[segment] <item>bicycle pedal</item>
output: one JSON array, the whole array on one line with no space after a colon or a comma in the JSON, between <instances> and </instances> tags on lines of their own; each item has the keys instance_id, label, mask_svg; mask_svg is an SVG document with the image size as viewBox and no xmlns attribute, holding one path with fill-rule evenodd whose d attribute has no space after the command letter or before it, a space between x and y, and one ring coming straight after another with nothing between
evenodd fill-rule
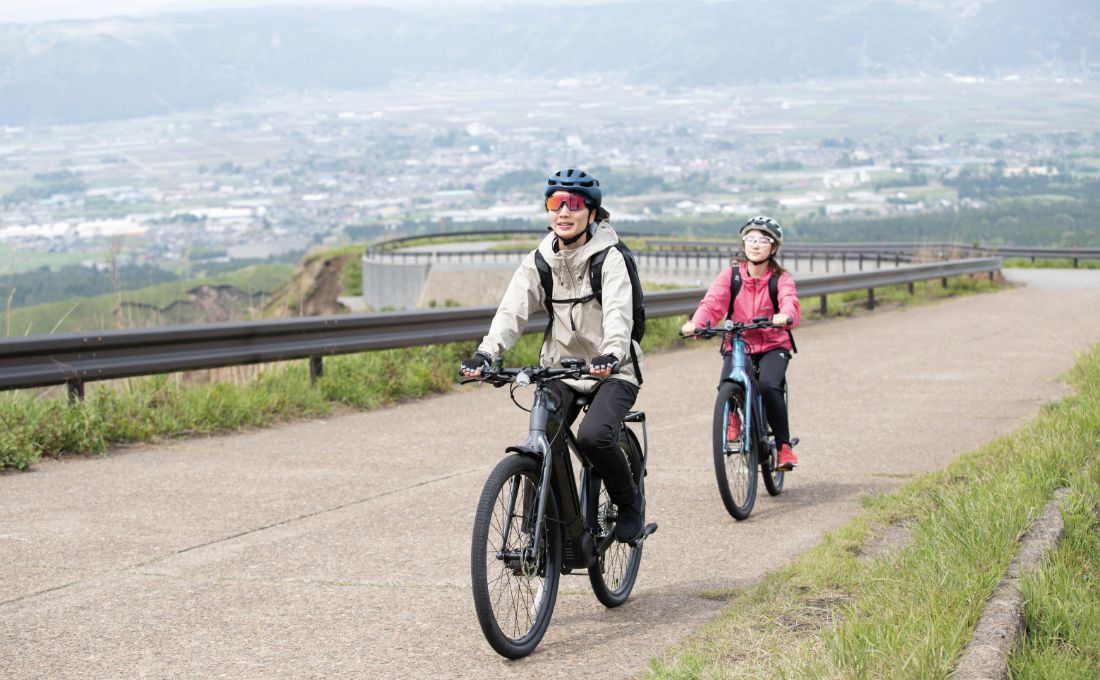
<instances>
[{"instance_id":1,"label":"bicycle pedal","mask_svg":"<svg viewBox=\"0 0 1100 680\"><path fill-rule=\"evenodd\" d=\"M643 529L639 536L626 544L632 548L637 547L641 544L652 534L657 530L657 523L648 523Z\"/></svg>"},{"instance_id":2,"label":"bicycle pedal","mask_svg":"<svg viewBox=\"0 0 1100 680\"><path fill-rule=\"evenodd\" d=\"M792 438L789 444L793 449L799 442L799 438L795 437L796 438Z\"/></svg>"}]
</instances>

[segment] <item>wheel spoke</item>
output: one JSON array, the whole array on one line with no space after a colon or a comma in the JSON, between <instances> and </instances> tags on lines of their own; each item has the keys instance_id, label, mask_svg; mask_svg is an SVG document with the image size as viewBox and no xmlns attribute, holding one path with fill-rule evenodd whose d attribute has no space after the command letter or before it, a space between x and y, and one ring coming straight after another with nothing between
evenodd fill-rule
<instances>
[{"instance_id":1,"label":"wheel spoke","mask_svg":"<svg viewBox=\"0 0 1100 680\"><path fill-rule=\"evenodd\" d=\"M530 633L538 619L538 615L545 605L542 601L547 593L545 574L539 575L538 568L546 563L547 529L540 544L540 554L536 559L533 567L522 557L524 549L531 545L532 535L523 528L530 518L523 510L534 506L535 483L526 475L519 473L507 479L501 486L493 502L484 549L486 569L485 582L489 606L501 632L513 641L522 639ZM507 541L505 535L506 527L508 532Z\"/></svg>"}]
</instances>

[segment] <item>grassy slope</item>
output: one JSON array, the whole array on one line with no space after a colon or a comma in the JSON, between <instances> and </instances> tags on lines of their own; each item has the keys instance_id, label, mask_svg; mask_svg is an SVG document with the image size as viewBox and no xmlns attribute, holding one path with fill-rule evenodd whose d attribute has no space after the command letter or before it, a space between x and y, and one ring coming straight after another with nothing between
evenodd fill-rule
<instances>
[{"instance_id":1,"label":"grassy slope","mask_svg":"<svg viewBox=\"0 0 1100 680\"><path fill-rule=\"evenodd\" d=\"M1096 570L1100 562L1100 543L1096 539L1096 480L1100 470L1100 345L1081 357L1069 377L1078 394L1049 407L1032 423L961 458L946 469L914 480L895 493L869 499L864 514L827 536L818 547L748 590L711 595L729 598L730 606L714 621L673 650L652 661L648 675L661 678L852 677L935 678L948 676L969 638L986 601L1015 552L1016 541L1057 488L1068 484L1076 490L1076 508L1090 502L1091 513L1078 511L1083 528L1064 569L1029 590L1031 600L1049 598L1045 583L1085 581L1084 592L1032 613L1033 625L1040 629L1027 664L1072 658L1060 666L1043 666L1029 677L1093 677L1100 666L1095 613L1100 610ZM904 526L913 540L906 547L875 557L860 557L871 540L889 526ZM1091 674L1046 675L1044 668L1090 669ZM1057 592L1070 595L1069 585L1053 585ZM1083 630L1081 635L1062 637L1064 630Z\"/></svg>"},{"instance_id":2,"label":"grassy slope","mask_svg":"<svg viewBox=\"0 0 1100 680\"><path fill-rule=\"evenodd\" d=\"M14 309L9 312L0 309L0 332L9 336L37 335L117 328L115 312L117 301L115 294L110 294ZM186 291L201 285L231 285L249 293L276 290L285 280L294 267L285 263L254 266L208 279L173 282L120 293L123 301L148 304L163 308L185 296Z\"/></svg>"}]
</instances>

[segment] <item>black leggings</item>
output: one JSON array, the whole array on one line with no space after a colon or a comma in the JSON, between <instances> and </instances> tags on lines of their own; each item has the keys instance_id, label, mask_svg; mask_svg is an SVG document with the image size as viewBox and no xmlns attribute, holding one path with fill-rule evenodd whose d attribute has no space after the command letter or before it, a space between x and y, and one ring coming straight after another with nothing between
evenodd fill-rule
<instances>
[{"instance_id":1,"label":"black leggings","mask_svg":"<svg viewBox=\"0 0 1100 680\"><path fill-rule=\"evenodd\" d=\"M775 437L777 447L789 443L790 437L787 406L783 394L786 369L791 357L790 350L785 348L778 348L763 353L750 355L749 359L758 369L757 383L763 400L768 422ZM732 355L726 355L723 362L723 368L720 380L728 376L732 366Z\"/></svg>"},{"instance_id":2,"label":"black leggings","mask_svg":"<svg viewBox=\"0 0 1100 680\"><path fill-rule=\"evenodd\" d=\"M612 502L620 506L633 502L636 488L628 465L618 445L620 423L635 402L638 392L638 387L623 380L615 379L604 379L600 384L579 427L576 435L578 447L591 463L603 479ZM547 386L556 393L556 401L565 406L564 426L569 427L581 411L575 404L576 392L563 382L557 381ZM548 437L553 437L558 427L556 422L558 415L552 413L548 427Z\"/></svg>"}]
</instances>

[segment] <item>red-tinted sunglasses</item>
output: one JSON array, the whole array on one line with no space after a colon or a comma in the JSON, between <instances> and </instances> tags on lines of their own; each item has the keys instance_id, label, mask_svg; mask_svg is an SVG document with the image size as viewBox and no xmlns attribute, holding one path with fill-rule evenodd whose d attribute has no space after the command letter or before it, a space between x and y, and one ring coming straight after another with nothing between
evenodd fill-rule
<instances>
[{"instance_id":1,"label":"red-tinted sunglasses","mask_svg":"<svg viewBox=\"0 0 1100 680\"><path fill-rule=\"evenodd\" d=\"M567 206L571 212L581 211L585 207L585 202L582 196L570 193L563 195L552 195L546 199L546 210L553 212L559 212L563 205Z\"/></svg>"}]
</instances>

